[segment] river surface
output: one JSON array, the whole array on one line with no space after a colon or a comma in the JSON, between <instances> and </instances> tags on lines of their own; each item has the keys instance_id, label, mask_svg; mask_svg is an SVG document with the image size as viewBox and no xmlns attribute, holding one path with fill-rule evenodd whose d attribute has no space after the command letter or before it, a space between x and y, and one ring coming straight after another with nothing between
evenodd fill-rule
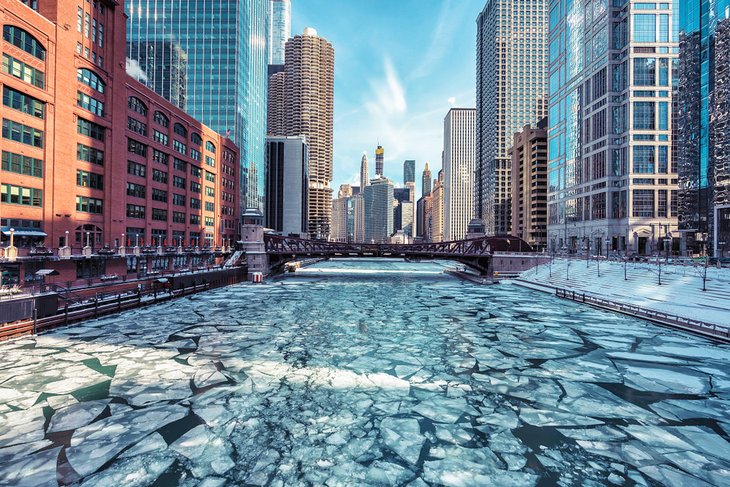
<instances>
[{"instance_id":1,"label":"river surface","mask_svg":"<svg viewBox=\"0 0 730 487\"><path fill-rule=\"evenodd\" d=\"M168 486L279 485L539 486L560 485L730 485L730 347L507 284L483 288L442 274L440 264L384 261L330 261L260 285L238 285L69 327L39 336L0 343L0 485Z\"/></svg>"}]
</instances>

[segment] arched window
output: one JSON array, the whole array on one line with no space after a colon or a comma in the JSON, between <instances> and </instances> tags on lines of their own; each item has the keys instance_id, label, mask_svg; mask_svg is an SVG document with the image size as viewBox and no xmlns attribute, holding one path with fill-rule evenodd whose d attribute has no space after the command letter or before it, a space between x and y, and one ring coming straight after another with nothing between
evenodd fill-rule
<instances>
[{"instance_id":1,"label":"arched window","mask_svg":"<svg viewBox=\"0 0 730 487\"><path fill-rule=\"evenodd\" d=\"M199 146L203 145L202 144L202 138L200 135L200 134L193 132L191 135L191 142L196 145Z\"/></svg>"},{"instance_id":2,"label":"arched window","mask_svg":"<svg viewBox=\"0 0 730 487\"><path fill-rule=\"evenodd\" d=\"M179 123L175 123L174 126L174 133L183 137L187 138L187 130L184 126Z\"/></svg>"},{"instance_id":3,"label":"arched window","mask_svg":"<svg viewBox=\"0 0 730 487\"><path fill-rule=\"evenodd\" d=\"M40 42L35 39L30 33L18 27L11 25L3 25L3 37L4 41L9 42L28 53L39 59L44 61L46 51L43 47Z\"/></svg>"},{"instance_id":4,"label":"arched window","mask_svg":"<svg viewBox=\"0 0 730 487\"><path fill-rule=\"evenodd\" d=\"M206 141L206 150L214 154L216 153L216 148L214 144L210 141Z\"/></svg>"},{"instance_id":5,"label":"arched window","mask_svg":"<svg viewBox=\"0 0 730 487\"><path fill-rule=\"evenodd\" d=\"M144 116L146 116L148 112L147 106L138 98L134 96L130 96L128 99L128 107L132 110Z\"/></svg>"},{"instance_id":6,"label":"arched window","mask_svg":"<svg viewBox=\"0 0 730 487\"><path fill-rule=\"evenodd\" d=\"M100 93L104 93L104 88L105 84L98 75L91 71L85 68L81 68L77 70L77 80L90 87Z\"/></svg>"},{"instance_id":7,"label":"arched window","mask_svg":"<svg viewBox=\"0 0 730 487\"><path fill-rule=\"evenodd\" d=\"M166 115L159 111L155 111L154 116L154 122L164 127L169 127L169 119Z\"/></svg>"},{"instance_id":8,"label":"arched window","mask_svg":"<svg viewBox=\"0 0 730 487\"><path fill-rule=\"evenodd\" d=\"M76 243L85 246L89 243L93 247L98 244L101 244L103 236L102 229L95 225L91 224L86 224L76 228L75 233L75 239Z\"/></svg>"}]
</instances>

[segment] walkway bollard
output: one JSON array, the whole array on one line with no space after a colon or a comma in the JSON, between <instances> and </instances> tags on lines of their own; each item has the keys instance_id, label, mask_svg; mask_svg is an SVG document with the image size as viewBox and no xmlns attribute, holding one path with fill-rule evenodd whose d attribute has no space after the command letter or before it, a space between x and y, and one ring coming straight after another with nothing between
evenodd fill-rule
<instances>
[{"instance_id":1,"label":"walkway bollard","mask_svg":"<svg viewBox=\"0 0 730 487\"><path fill-rule=\"evenodd\" d=\"M68 303L66 303L65 308L64 315L65 313L65 324L67 327L68 323Z\"/></svg>"},{"instance_id":2,"label":"walkway bollard","mask_svg":"<svg viewBox=\"0 0 730 487\"><path fill-rule=\"evenodd\" d=\"M95 304L94 309L94 316L95 318L98 317L98 296L96 296L94 304Z\"/></svg>"},{"instance_id":3,"label":"walkway bollard","mask_svg":"<svg viewBox=\"0 0 730 487\"><path fill-rule=\"evenodd\" d=\"M37 331L37 309L34 305L33 314L33 335L36 335Z\"/></svg>"},{"instance_id":4,"label":"walkway bollard","mask_svg":"<svg viewBox=\"0 0 730 487\"><path fill-rule=\"evenodd\" d=\"M118 312L122 311L121 310L121 294L118 294L117 300L118 306Z\"/></svg>"}]
</instances>

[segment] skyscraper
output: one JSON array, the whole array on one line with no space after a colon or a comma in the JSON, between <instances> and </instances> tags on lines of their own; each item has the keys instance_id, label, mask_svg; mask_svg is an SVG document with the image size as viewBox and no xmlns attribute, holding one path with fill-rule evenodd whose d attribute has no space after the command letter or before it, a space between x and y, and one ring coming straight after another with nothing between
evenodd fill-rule
<instances>
[{"instance_id":1,"label":"skyscraper","mask_svg":"<svg viewBox=\"0 0 730 487\"><path fill-rule=\"evenodd\" d=\"M384 164L384 149L382 146L378 145L375 152L376 156L376 177L383 176Z\"/></svg>"},{"instance_id":2,"label":"skyscraper","mask_svg":"<svg viewBox=\"0 0 730 487\"><path fill-rule=\"evenodd\" d=\"M432 182L431 181L431 171L429 170L428 161L422 174L422 198L431 193Z\"/></svg>"},{"instance_id":3,"label":"skyscraper","mask_svg":"<svg viewBox=\"0 0 730 487\"><path fill-rule=\"evenodd\" d=\"M366 152L364 152L361 160L360 177L360 187L361 193L364 189L369 183L368 164L368 160Z\"/></svg>"},{"instance_id":4,"label":"skyscraper","mask_svg":"<svg viewBox=\"0 0 730 487\"><path fill-rule=\"evenodd\" d=\"M404 183L415 183L415 160L404 160Z\"/></svg>"},{"instance_id":5,"label":"skyscraper","mask_svg":"<svg viewBox=\"0 0 730 487\"><path fill-rule=\"evenodd\" d=\"M442 168L438 173L437 177L434 181L433 189L431 193L432 197L430 219L431 217L430 227L431 237L431 241L436 242L444 241L444 172Z\"/></svg>"},{"instance_id":6,"label":"skyscraper","mask_svg":"<svg viewBox=\"0 0 730 487\"><path fill-rule=\"evenodd\" d=\"M127 16L127 54L129 66L142 69L146 66L164 66L171 63L165 57L168 50L157 46L173 45L187 55L186 91L185 108L188 113L220 133L231 137L241 150L241 207L261 207L264 181L267 64L268 60L267 44L269 25L269 0L235 0L220 2L193 0L178 2L151 0L124 0ZM177 91L156 84L152 87L159 95L173 97ZM144 73L148 78L156 74L152 73ZM151 52L149 46L156 46ZM251 179L251 173L258 176Z\"/></svg>"},{"instance_id":7,"label":"skyscraper","mask_svg":"<svg viewBox=\"0 0 730 487\"><path fill-rule=\"evenodd\" d=\"M327 40L318 36L315 29L306 28L303 34L291 38L286 44L286 58L284 75L284 95L281 102L285 104L285 113L284 130L286 135L305 135L309 148L309 233L312 238L327 238L330 230L332 205L332 191L330 184L332 177L333 153L334 68L334 49Z\"/></svg>"},{"instance_id":8,"label":"skyscraper","mask_svg":"<svg viewBox=\"0 0 730 487\"><path fill-rule=\"evenodd\" d=\"M286 235L292 234L301 236L307 233L308 223L307 213L308 209L308 150L305 137L267 137L266 151L265 226Z\"/></svg>"},{"instance_id":9,"label":"skyscraper","mask_svg":"<svg viewBox=\"0 0 730 487\"><path fill-rule=\"evenodd\" d=\"M383 176L372 180L370 184L365 189L363 193L364 211L364 241L367 243L387 243L389 238L393 233L393 218L394 214L393 210L394 190L392 182Z\"/></svg>"},{"instance_id":10,"label":"skyscraper","mask_svg":"<svg viewBox=\"0 0 730 487\"><path fill-rule=\"evenodd\" d=\"M730 141L727 106L730 101L730 90L725 82L730 74L728 54L730 50L730 0L713 1L680 0L680 38L679 61L675 91L675 104L677 108L676 153L679 180L678 215L682 251L704 252L720 257L730 254L730 165L727 158L730 153Z\"/></svg>"},{"instance_id":11,"label":"skyscraper","mask_svg":"<svg viewBox=\"0 0 730 487\"><path fill-rule=\"evenodd\" d=\"M460 240L466 236L468 224L473 217L473 199L475 155L475 121L476 109L453 108L447 114L444 121L444 151L443 160L444 182L444 237L445 241Z\"/></svg>"},{"instance_id":12,"label":"skyscraper","mask_svg":"<svg viewBox=\"0 0 730 487\"><path fill-rule=\"evenodd\" d=\"M269 50L269 57L268 64L273 65L283 65L285 61L285 46L287 41L291 36L291 4L290 0L270 0L270 6Z\"/></svg>"},{"instance_id":13,"label":"skyscraper","mask_svg":"<svg viewBox=\"0 0 730 487\"><path fill-rule=\"evenodd\" d=\"M518 2L511 0L487 0L485 7L477 18L477 41L476 93L477 99L476 146L475 217L484 220L488 234L507 234L510 227L510 162L507 152L511 144L513 134L521 130L524 125L536 122L547 115L547 34L548 30L547 17L548 0L530 0ZM572 54L583 50L583 45L554 46L556 51L568 49Z\"/></svg>"},{"instance_id":14,"label":"skyscraper","mask_svg":"<svg viewBox=\"0 0 730 487\"><path fill-rule=\"evenodd\" d=\"M162 41L154 41L148 42L140 41L129 45L126 66L128 74L147 86L181 109L186 110L187 88L187 54L176 42Z\"/></svg>"},{"instance_id":15,"label":"skyscraper","mask_svg":"<svg viewBox=\"0 0 730 487\"><path fill-rule=\"evenodd\" d=\"M676 54L676 13L672 3L594 2L589 4L561 2L551 12L550 108L548 142L548 248L562 251L602 253L607 246L609 251L648 254L664 250L664 237L676 238L677 175L672 152L672 87Z\"/></svg>"}]
</instances>

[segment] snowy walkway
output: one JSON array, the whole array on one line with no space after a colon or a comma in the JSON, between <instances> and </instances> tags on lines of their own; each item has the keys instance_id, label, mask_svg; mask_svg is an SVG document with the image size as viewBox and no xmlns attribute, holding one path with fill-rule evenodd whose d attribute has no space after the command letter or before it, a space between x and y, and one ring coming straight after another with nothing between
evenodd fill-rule
<instances>
[{"instance_id":1,"label":"snowy walkway","mask_svg":"<svg viewBox=\"0 0 730 487\"><path fill-rule=\"evenodd\" d=\"M590 293L616 302L638 306L657 311L725 326L730 325L730 269L707 268L707 291L702 291L703 281L702 276L703 268L661 265L661 286L658 285L657 264L627 262L626 267L627 280L624 279L624 263L600 261L600 277L597 262L593 259L587 265L585 260L556 258L551 266L546 264L522 273L520 277L523 280L552 287Z\"/></svg>"}]
</instances>

